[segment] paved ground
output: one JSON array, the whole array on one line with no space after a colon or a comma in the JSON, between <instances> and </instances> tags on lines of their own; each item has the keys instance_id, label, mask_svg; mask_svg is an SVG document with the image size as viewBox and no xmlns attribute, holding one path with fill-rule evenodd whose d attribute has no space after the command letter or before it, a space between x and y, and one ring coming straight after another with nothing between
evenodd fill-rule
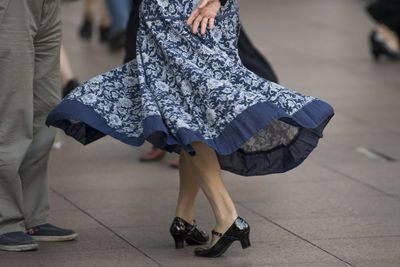
<instances>
[{"instance_id":1,"label":"paved ground","mask_svg":"<svg viewBox=\"0 0 400 267\"><path fill-rule=\"evenodd\" d=\"M368 32L373 25L363 12L363 2L356 0L240 0L242 21L251 37L263 53L269 58L280 77L282 84L325 100L335 107L337 113L328 128L320 146L302 166L286 174L247 178L223 173L227 185L237 205L240 215L248 220L252 228L252 248L243 251L237 243L223 257L216 259L194 258L192 246L181 250L175 250L167 229L174 215L178 177L177 172L167 165L176 157L170 154L160 163L142 164L138 162L139 155L148 149L148 145L138 148L129 147L109 137L84 147L60 133L57 139L63 146L53 151L50 164L52 213L51 222L77 230L80 235L79 240L67 243L41 243L38 252L20 253L0 253L0 266L307 266L400 266L400 161L386 162L369 157L356 149L360 147L372 149L395 159L400 160L400 64L390 62L374 63L370 58L366 41ZM89 43L80 41L76 35L81 13L81 1L63 5L64 43L71 58L74 70L80 79L86 79L120 64L123 54L110 54L105 46L98 44L96 38ZM212 230L213 218L205 198L201 194L196 211L198 222L204 229Z\"/></svg>"}]
</instances>

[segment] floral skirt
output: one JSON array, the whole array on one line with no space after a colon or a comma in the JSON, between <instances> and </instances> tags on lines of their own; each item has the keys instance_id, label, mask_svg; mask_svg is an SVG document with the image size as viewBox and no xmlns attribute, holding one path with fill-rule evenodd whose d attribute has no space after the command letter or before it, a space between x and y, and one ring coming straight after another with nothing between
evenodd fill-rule
<instances>
[{"instance_id":1,"label":"floral skirt","mask_svg":"<svg viewBox=\"0 0 400 267\"><path fill-rule=\"evenodd\" d=\"M109 135L129 145L140 146L147 140L155 146L171 152L180 152L182 148L193 155L196 153L190 144L197 141L205 143L216 151L222 169L246 176L285 172L299 165L311 152L316 146L324 128L334 113L330 105L318 99L304 95L262 78L251 72L243 66L238 55L237 44L240 27L237 0L229 0L216 17L216 27L204 36L192 34L190 28L186 26L186 21L198 2L191 0L144 0L140 8L140 24L137 40L137 59L85 82L65 98L48 116L47 124L60 128L83 144L88 144L104 136Z\"/></svg>"}]
</instances>

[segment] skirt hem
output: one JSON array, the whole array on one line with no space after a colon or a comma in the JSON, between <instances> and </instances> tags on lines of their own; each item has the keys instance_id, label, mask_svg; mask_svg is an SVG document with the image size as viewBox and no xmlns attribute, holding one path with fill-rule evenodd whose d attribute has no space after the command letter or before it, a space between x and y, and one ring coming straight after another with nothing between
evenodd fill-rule
<instances>
[{"instance_id":1,"label":"skirt hem","mask_svg":"<svg viewBox=\"0 0 400 267\"><path fill-rule=\"evenodd\" d=\"M312 151L316 147L326 125L334 114L333 109L323 101L314 100L292 115L277 111L273 104L262 102L248 108L236 117L216 139L204 139L199 133L185 128L179 129L177 133L172 135L165 126L160 116L149 116L143 122L143 133L138 137L129 137L116 131L108 125L104 119L91 108L77 101L71 100L63 100L48 116L46 124L61 128L67 135L71 136L84 145L91 143L106 135L109 135L129 145L140 146L147 140L155 146L171 152L179 152L181 148L192 154L196 153L189 144L197 141L205 143L211 147L217 152L221 168L240 175L251 176L285 172L299 165ZM280 120L284 122L301 128L296 138L289 145L277 147L269 151L247 153L239 148L259 131L275 120ZM74 123L69 120L78 121Z\"/></svg>"}]
</instances>

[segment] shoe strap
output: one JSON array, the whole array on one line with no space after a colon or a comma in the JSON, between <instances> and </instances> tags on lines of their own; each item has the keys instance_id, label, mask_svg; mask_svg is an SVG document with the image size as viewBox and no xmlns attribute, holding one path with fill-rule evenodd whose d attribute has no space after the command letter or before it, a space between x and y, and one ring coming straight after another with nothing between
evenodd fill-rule
<instances>
[{"instance_id":1,"label":"shoe strap","mask_svg":"<svg viewBox=\"0 0 400 267\"><path fill-rule=\"evenodd\" d=\"M189 229L188 233L194 232L197 228L196 220L193 219L193 225L190 224L181 218L179 217L174 218L177 220L181 227L186 229L186 224L190 226L190 231Z\"/></svg>"},{"instance_id":2,"label":"shoe strap","mask_svg":"<svg viewBox=\"0 0 400 267\"><path fill-rule=\"evenodd\" d=\"M223 235L224 234L214 231L216 230L212 230L212 235L217 235L215 236L222 237Z\"/></svg>"},{"instance_id":3,"label":"shoe strap","mask_svg":"<svg viewBox=\"0 0 400 267\"><path fill-rule=\"evenodd\" d=\"M189 231L187 232L189 233L194 232L197 228L196 222L197 221L193 220L193 225L191 225L191 227Z\"/></svg>"}]
</instances>

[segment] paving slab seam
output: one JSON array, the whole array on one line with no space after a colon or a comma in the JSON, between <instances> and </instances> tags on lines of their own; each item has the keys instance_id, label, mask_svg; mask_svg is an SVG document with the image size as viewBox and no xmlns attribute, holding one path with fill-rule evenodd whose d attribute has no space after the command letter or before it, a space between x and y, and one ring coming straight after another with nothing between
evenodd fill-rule
<instances>
[{"instance_id":1,"label":"paving slab seam","mask_svg":"<svg viewBox=\"0 0 400 267\"><path fill-rule=\"evenodd\" d=\"M159 262L143 251L130 242L122 236L106 225L98 219L80 207L75 203L56 190L50 186L50 190L54 193L62 198L69 203L75 207L83 213L95 221L110 232L123 241L143 255L158 265L163 267L165 265L163 265Z\"/></svg>"},{"instance_id":2,"label":"paving slab seam","mask_svg":"<svg viewBox=\"0 0 400 267\"><path fill-rule=\"evenodd\" d=\"M316 241L319 240L341 240L352 239L350 240L359 239L363 239L380 238L399 238L400 236L400 235L380 235L376 236L362 236L344 237L338 237L324 238L320 238L312 239Z\"/></svg>"},{"instance_id":3,"label":"paving slab seam","mask_svg":"<svg viewBox=\"0 0 400 267\"><path fill-rule=\"evenodd\" d=\"M73 255L77 253L81 253L83 251L73 251L75 250L67 251L61 251L57 250L51 251L42 251L39 249L34 252L35 255L45 256L54 255L69 255L67 254ZM86 249L82 250L85 252L91 253L102 252L117 251L122 250L126 250L130 248L124 247L115 247L111 248L106 248ZM20 259L18 258L21 257L16 254L12 254L10 257L11 260L11 257ZM2 253L10 253L1 251L0 253L0 257Z\"/></svg>"},{"instance_id":4,"label":"paving slab seam","mask_svg":"<svg viewBox=\"0 0 400 267\"><path fill-rule=\"evenodd\" d=\"M339 174L352 181L363 185L373 190L381 193L386 196L394 199L398 201L400 201L400 197L399 197L396 195L391 194L383 190L365 182L351 176L335 169L328 166L324 164L314 160L311 160L311 161L328 170L336 173Z\"/></svg>"},{"instance_id":5,"label":"paving slab seam","mask_svg":"<svg viewBox=\"0 0 400 267\"><path fill-rule=\"evenodd\" d=\"M339 257L325 249L312 242L288 229L272 220L260 213L246 206L239 202L234 202L237 204L248 210L261 217L268 222L273 224L283 230L291 234L305 242L322 251L337 259L346 264L350 266L355 267L356 266Z\"/></svg>"}]
</instances>

